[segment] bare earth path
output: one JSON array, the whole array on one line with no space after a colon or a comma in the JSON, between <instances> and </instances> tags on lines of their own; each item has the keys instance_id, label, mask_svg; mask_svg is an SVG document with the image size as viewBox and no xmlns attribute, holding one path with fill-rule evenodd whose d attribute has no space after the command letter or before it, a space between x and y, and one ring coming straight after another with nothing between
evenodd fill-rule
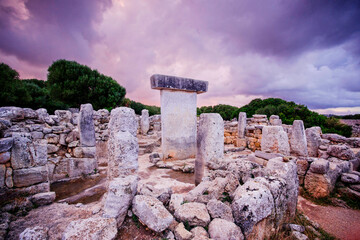
<instances>
[{"instance_id":1,"label":"bare earth path","mask_svg":"<svg viewBox=\"0 0 360 240\"><path fill-rule=\"evenodd\" d=\"M316 222L326 231L331 234L340 239L349 240L360 240L360 210L345 209L345 208L330 206L320 206L313 203L299 196L298 201L298 209L306 215L312 220Z\"/></svg>"}]
</instances>

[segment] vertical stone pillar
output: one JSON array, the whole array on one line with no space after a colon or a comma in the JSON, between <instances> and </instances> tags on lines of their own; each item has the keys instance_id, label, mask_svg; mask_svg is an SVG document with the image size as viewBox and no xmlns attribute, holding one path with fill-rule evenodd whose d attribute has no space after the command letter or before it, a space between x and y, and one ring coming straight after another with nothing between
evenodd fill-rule
<instances>
[{"instance_id":1,"label":"vertical stone pillar","mask_svg":"<svg viewBox=\"0 0 360 240\"><path fill-rule=\"evenodd\" d=\"M301 156L308 156L307 142L303 121L301 120L294 120L290 137L290 151L292 155Z\"/></svg>"},{"instance_id":2,"label":"vertical stone pillar","mask_svg":"<svg viewBox=\"0 0 360 240\"><path fill-rule=\"evenodd\" d=\"M147 109L143 109L142 112L140 123L141 134L146 135L149 130L150 126L149 117L149 111Z\"/></svg>"},{"instance_id":3,"label":"vertical stone pillar","mask_svg":"<svg viewBox=\"0 0 360 240\"><path fill-rule=\"evenodd\" d=\"M114 178L137 174L138 166L138 143L136 135L137 129L137 123L134 110L129 108L122 107L111 110L110 121L108 126L109 130L108 151L109 158L108 161L108 179L111 180Z\"/></svg>"},{"instance_id":4,"label":"vertical stone pillar","mask_svg":"<svg viewBox=\"0 0 360 240\"><path fill-rule=\"evenodd\" d=\"M206 113L200 115L199 127L197 137L197 151L195 165L195 184L198 185L202 180L206 163L210 161L215 161L224 157L224 123L222 118L220 114L214 113Z\"/></svg>"},{"instance_id":5,"label":"vertical stone pillar","mask_svg":"<svg viewBox=\"0 0 360 240\"><path fill-rule=\"evenodd\" d=\"M153 75L151 78L151 88L161 90L161 118L162 140L162 151L164 158L181 159L194 158L196 155L196 138L197 130L196 107L196 94L206 92L208 87L208 82L184 78L160 75Z\"/></svg>"},{"instance_id":6,"label":"vertical stone pillar","mask_svg":"<svg viewBox=\"0 0 360 240\"><path fill-rule=\"evenodd\" d=\"M84 147L94 147L96 143L95 134L95 129L93 119L93 108L91 104L82 104L80 109L79 118L79 125L78 123L80 138L80 145Z\"/></svg>"},{"instance_id":7,"label":"vertical stone pillar","mask_svg":"<svg viewBox=\"0 0 360 240\"><path fill-rule=\"evenodd\" d=\"M238 138L242 138L241 139L245 138L245 134L246 122L247 117L246 112L240 112L238 118Z\"/></svg>"}]
</instances>

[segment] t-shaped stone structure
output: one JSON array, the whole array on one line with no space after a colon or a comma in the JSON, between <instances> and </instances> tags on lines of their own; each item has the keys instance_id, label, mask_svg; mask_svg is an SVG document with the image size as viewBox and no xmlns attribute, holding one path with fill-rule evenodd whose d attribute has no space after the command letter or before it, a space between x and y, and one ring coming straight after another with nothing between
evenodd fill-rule
<instances>
[{"instance_id":1,"label":"t-shaped stone structure","mask_svg":"<svg viewBox=\"0 0 360 240\"><path fill-rule=\"evenodd\" d=\"M196 154L197 121L196 111L197 103L197 94L207 92L209 82L185 78L155 74L150 78L151 84L151 88L160 90L161 98L161 117L162 139L162 152L165 158L182 159L195 158Z\"/></svg>"}]
</instances>

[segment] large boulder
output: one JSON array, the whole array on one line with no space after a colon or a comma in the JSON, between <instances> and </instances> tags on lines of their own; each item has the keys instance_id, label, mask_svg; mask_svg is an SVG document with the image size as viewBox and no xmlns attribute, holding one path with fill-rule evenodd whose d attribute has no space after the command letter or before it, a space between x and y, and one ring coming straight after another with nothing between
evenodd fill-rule
<instances>
[{"instance_id":1,"label":"large boulder","mask_svg":"<svg viewBox=\"0 0 360 240\"><path fill-rule=\"evenodd\" d=\"M137 180L137 176L130 176L118 178L114 178L109 184L108 191L105 197L104 204L104 217L109 218L116 218L118 226L121 226L124 220L128 210L134 197L136 193L138 178Z\"/></svg>"},{"instance_id":2,"label":"large boulder","mask_svg":"<svg viewBox=\"0 0 360 240\"><path fill-rule=\"evenodd\" d=\"M71 222L67 227L63 233L62 240L80 240L84 239L99 240L110 240L115 239L117 233L117 229L116 220L112 218L91 217L93 218L76 220Z\"/></svg>"},{"instance_id":3,"label":"large boulder","mask_svg":"<svg viewBox=\"0 0 360 240\"><path fill-rule=\"evenodd\" d=\"M343 144L338 144L340 145L330 145L327 150L327 153L331 156L344 160L350 160L355 158L355 154L354 153L348 146Z\"/></svg>"},{"instance_id":4,"label":"large boulder","mask_svg":"<svg viewBox=\"0 0 360 240\"><path fill-rule=\"evenodd\" d=\"M275 177L279 177L285 180L287 184L286 185L287 205L287 216L289 220L292 220L295 216L296 211L298 194L299 182L297 174L297 166L294 160L285 160L281 157L277 157L269 160L266 167L266 170L269 175Z\"/></svg>"},{"instance_id":5,"label":"large boulder","mask_svg":"<svg viewBox=\"0 0 360 240\"><path fill-rule=\"evenodd\" d=\"M254 234L253 231L257 224L271 216L274 210L274 200L270 190L264 185L253 180L249 180L243 185L238 187L235 192L233 201L231 206L236 224L241 227L246 238L249 234ZM259 239L262 239L266 236L259 236Z\"/></svg>"},{"instance_id":6,"label":"large boulder","mask_svg":"<svg viewBox=\"0 0 360 240\"><path fill-rule=\"evenodd\" d=\"M193 202L191 203L185 203L183 204L175 210L175 214L174 214L177 220L184 222L188 222L190 226L202 226L204 227L208 225L210 221L210 216L207 210L206 205L202 203Z\"/></svg>"},{"instance_id":7,"label":"large boulder","mask_svg":"<svg viewBox=\"0 0 360 240\"><path fill-rule=\"evenodd\" d=\"M207 204L207 208L210 215L213 219L215 218L219 218L224 219L228 221L233 222L234 221L231 208L223 202L213 199L214 200L210 200Z\"/></svg>"},{"instance_id":8,"label":"large boulder","mask_svg":"<svg viewBox=\"0 0 360 240\"><path fill-rule=\"evenodd\" d=\"M36 226L35 227L27 228L19 235L19 240L46 240L49 238L48 233L48 228L44 227Z\"/></svg>"},{"instance_id":9,"label":"large boulder","mask_svg":"<svg viewBox=\"0 0 360 240\"><path fill-rule=\"evenodd\" d=\"M280 153L285 155L289 155L290 153L290 148L287 134L283 129L281 126L264 126L262 130L261 149L261 151L269 151L273 153Z\"/></svg>"},{"instance_id":10,"label":"large boulder","mask_svg":"<svg viewBox=\"0 0 360 240\"><path fill-rule=\"evenodd\" d=\"M334 187L332 183L331 184L331 179L325 174L314 173L310 171L306 174L305 179L304 186L308 193L309 192L313 197L317 198L321 198L329 196Z\"/></svg>"},{"instance_id":11,"label":"large boulder","mask_svg":"<svg viewBox=\"0 0 360 240\"><path fill-rule=\"evenodd\" d=\"M0 141L0 153L5 152L11 149L11 148L13 144L13 138L12 138L8 137L10 138L1 138Z\"/></svg>"},{"instance_id":12,"label":"large boulder","mask_svg":"<svg viewBox=\"0 0 360 240\"><path fill-rule=\"evenodd\" d=\"M218 218L215 218L209 225L209 232L211 239L218 240L243 240L244 238L240 228L235 224L233 222Z\"/></svg>"},{"instance_id":13,"label":"large boulder","mask_svg":"<svg viewBox=\"0 0 360 240\"><path fill-rule=\"evenodd\" d=\"M307 128L305 131L307 143L307 147L308 153L310 157L317 157L318 155L318 150L320 146L321 142L321 128L319 127L310 127L312 128Z\"/></svg>"},{"instance_id":14,"label":"large boulder","mask_svg":"<svg viewBox=\"0 0 360 240\"><path fill-rule=\"evenodd\" d=\"M133 109L125 107L119 107L112 110L110 115L110 119L108 127L110 133L110 137L113 133L116 133L120 131L126 131L130 132L133 136L136 136L138 125L137 121L136 120L135 113Z\"/></svg>"},{"instance_id":15,"label":"large boulder","mask_svg":"<svg viewBox=\"0 0 360 240\"><path fill-rule=\"evenodd\" d=\"M294 120L291 130L291 133L289 137L290 146L290 150L292 155L301 156L308 156L307 142L307 138L306 138L304 125L302 120Z\"/></svg>"},{"instance_id":16,"label":"large boulder","mask_svg":"<svg viewBox=\"0 0 360 240\"><path fill-rule=\"evenodd\" d=\"M170 226L174 219L173 217L167 210L159 200L153 197L144 195L138 195L133 199L132 206L132 210L135 215L139 218L141 222L145 224L152 230L156 232L161 232Z\"/></svg>"}]
</instances>

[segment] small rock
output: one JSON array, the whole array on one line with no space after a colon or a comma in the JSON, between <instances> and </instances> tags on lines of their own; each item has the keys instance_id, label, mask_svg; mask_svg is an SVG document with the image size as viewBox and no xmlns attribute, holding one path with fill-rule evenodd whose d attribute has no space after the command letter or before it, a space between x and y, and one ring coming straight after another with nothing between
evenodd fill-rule
<instances>
[{"instance_id":1,"label":"small rock","mask_svg":"<svg viewBox=\"0 0 360 240\"><path fill-rule=\"evenodd\" d=\"M304 234L297 231L292 231L291 235L294 239L299 240L308 240L308 237Z\"/></svg>"},{"instance_id":2,"label":"small rock","mask_svg":"<svg viewBox=\"0 0 360 240\"><path fill-rule=\"evenodd\" d=\"M289 227L291 231L297 231L303 233L305 231L305 227L301 225L293 224L289 224Z\"/></svg>"},{"instance_id":3,"label":"small rock","mask_svg":"<svg viewBox=\"0 0 360 240\"><path fill-rule=\"evenodd\" d=\"M357 174L347 173L343 173L341 176L341 181L345 183L356 184L354 183L359 183L360 181L360 176L356 175Z\"/></svg>"},{"instance_id":4,"label":"small rock","mask_svg":"<svg viewBox=\"0 0 360 240\"><path fill-rule=\"evenodd\" d=\"M329 168L329 161L328 161L324 159L317 159L311 163L310 168L309 170L314 173L324 174L328 172Z\"/></svg>"},{"instance_id":5,"label":"small rock","mask_svg":"<svg viewBox=\"0 0 360 240\"><path fill-rule=\"evenodd\" d=\"M186 222L186 221L192 226L203 226L203 227L207 226L210 221L210 216L206 208L206 205L202 203L192 202L190 203L185 203L178 207L175 211L175 216L179 221Z\"/></svg>"},{"instance_id":6,"label":"small rock","mask_svg":"<svg viewBox=\"0 0 360 240\"><path fill-rule=\"evenodd\" d=\"M214 200L210 200L207 204L207 208L211 217L214 218L219 218L224 219L228 221L233 222L234 221L231 208L227 205L220 201L213 199Z\"/></svg>"},{"instance_id":7,"label":"small rock","mask_svg":"<svg viewBox=\"0 0 360 240\"><path fill-rule=\"evenodd\" d=\"M171 213L175 212L175 210L179 207L180 207L184 200L184 198L182 194L172 194L171 197L169 204L169 209Z\"/></svg>"},{"instance_id":8,"label":"small rock","mask_svg":"<svg viewBox=\"0 0 360 240\"><path fill-rule=\"evenodd\" d=\"M185 228L183 223L179 223L175 229L175 238L178 240L190 240L192 237L192 233L185 229Z\"/></svg>"},{"instance_id":9,"label":"small rock","mask_svg":"<svg viewBox=\"0 0 360 240\"><path fill-rule=\"evenodd\" d=\"M40 193L33 195L30 199L31 202L35 205L39 206L51 204L55 200L56 196L55 192L46 192L44 193Z\"/></svg>"},{"instance_id":10,"label":"small rock","mask_svg":"<svg viewBox=\"0 0 360 240\"><path fill-rule=\"evenodd\" d=\"M239 226L238 228L238 226L232 222L222 219L216 218L210 223L209 228L209 233L211 238L215 240L240 240L244 239L244 237Z\"/></svg>"},{"instance_id":11,"label":"small rock","mask_svg":"<svg viewBox=\"0 0 360 240\"><path fill-rule=\"evenodd\" d=\"M39 226L36 226L32 228L27 228L19 235L19 239L22 240L47 240L48 238L48 228L43 227Z\"/></svg>"},{"instance_id":12,"label":"small rock","mask_svg":"<svg viewBox=\"0 0 360 240\"><path fill-rule=\"evenodd\" d=\"M147 225L152 230L157 232L161 232L168 228L174 219L172 215L170 214L159 200L153 197L144 195L137 195L133 200L133 204L132 210L135 215L139 217L140 221Z\"/></svg>"}]
</instances>

